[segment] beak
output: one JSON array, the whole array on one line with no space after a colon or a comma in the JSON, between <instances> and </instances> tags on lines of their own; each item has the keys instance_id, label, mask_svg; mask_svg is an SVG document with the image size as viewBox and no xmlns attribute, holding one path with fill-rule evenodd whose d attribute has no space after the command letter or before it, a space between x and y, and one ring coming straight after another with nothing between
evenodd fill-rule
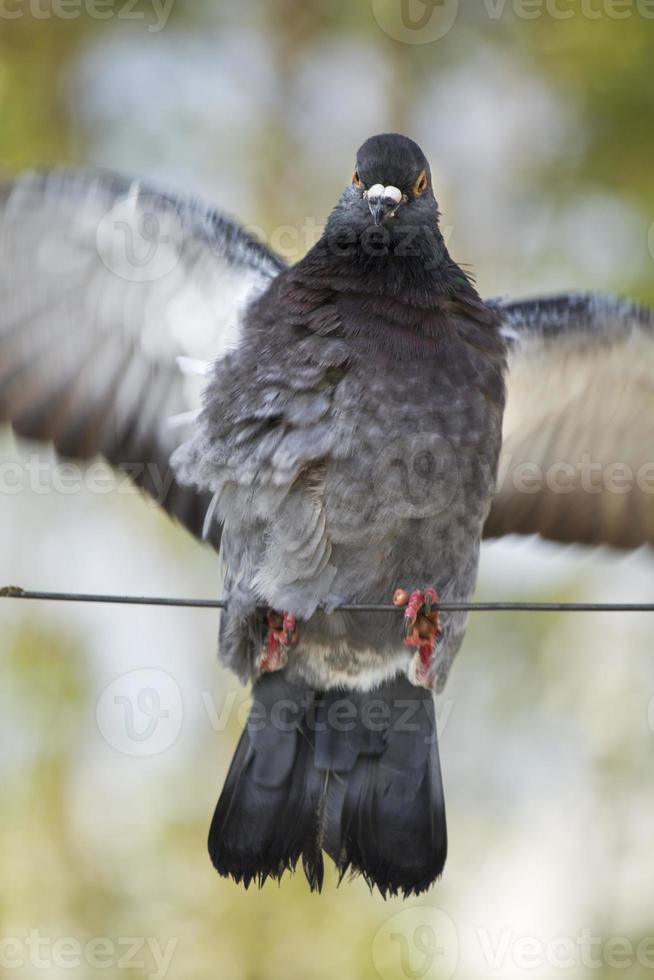
<instances>
[{"instance_id":1,"label":"beak","mask_svg":"<svg viewBox=\"0 0 654 980\"><path fill-rule=\"evenodd\" d=\"M389 217L393 216L402 202L402 192L397 188L390 185L386 187L380 184L376 184L367 191L367 196L369 208L375 225L379 225Z\"/></svg>"},{"instance_id":2,"label":"beak","mask_svg":"<svg viewBox=\"0 0 654 980\"><path fill-rule=\"evenodd\" d=\"M379 200L369 202L369 208L375 225L380 225L386 218L390 212L390 211L395 209L397 205L393 202L388 202L383 199L377 199Z\"/></svg>"}]
</instances>

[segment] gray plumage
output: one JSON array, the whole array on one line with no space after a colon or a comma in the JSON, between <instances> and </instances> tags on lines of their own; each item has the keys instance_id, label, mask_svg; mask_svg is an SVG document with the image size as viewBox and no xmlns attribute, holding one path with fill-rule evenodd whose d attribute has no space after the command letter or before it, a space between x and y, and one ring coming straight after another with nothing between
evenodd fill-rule
<instances>
[{"instance_id":1,"label":"gray plumage","mask_svg":"<svg viewBox=\"0 0 654 980\"><path fill-rule=\"evenodd\" d=\"M328 223L324 238L296 266L281 273L265 294L248 309L238 348L216 364L205 394L205 406L194 435L172 458L180 480L217 495L216 518L222 523L228 609L221 630L220 656L245 679L251 675L263 641L263 618L254 612L258 603L289 610L302 619L301 637L287 668L288 676L325 689L336 686L371 687L409 667L412 655L403 643L401 618L396 615L328 613L339 603L389 603L397 585L420 589L434 585L442 598L468 599L474 589L481 532L491 501L501 437L504 353L498 318L481 302L469 280L448 256L437 226L437 205L430 190L413 205L418 213L396 219L378 254L368 254L361 238L340 257L337 238L346 228L365 236L370 226L369 209L359 190L348 187ZM463 636L464 614L446 617L436 664L440 687ZM386 183L398 179L408 186L427 164L420 157L406 179L392 169L404 163L400 146L397 160L385 163ZM403 248L407 232L416 229L416 238Z\"/></svg>"},{"instance_id":2,"label":"gray plumage","mask_svg":"<svg viewBox=\"0 0 654 980\"><path fill-rule=\"evenodd\" d=\"M466 600L474 590L481 536L533 532L558 540L633 546L654 541L654 497L642 480L616 495L603 479L589 496L581 464L588 455L605 469L623 458L636 474L652 463L652 313L621 299L582 295L519 302L483 301L443 244L427 161L415 143L394 135L370 139L359 152L355 177L330 216L322 240L292 269L215 210L124 178L64 172L26 175L0 193L0 413L21 435L53 441L60 453L86 458L101 454L116 466L142 465L134 478L192 531L219 546L229 607L220 620L220 656L244 680L252 679L263 712L243 734L212 825L209 848L217 869L246 883L278 875L302 861L312 887L321 887L323 849L345 870L360 872L384 893L423 891L443 869L447 837L431 692L415 686L413 653L404 645L400 615L335 612L340 603L389 603L395 588L436 587L442 599ZM262 605L298 616L298 641L283 672L258 677L259 656L268 628ZM430 681L440 691L465 632L464 614L444 614ZM525 462L542 468L540 485L526 493L519 479ZM351 709L349 728L334 720L332 707L344 699ZM563 461L571 484L563 493L550 474ZM198 361L212 361L202 408ZM404 729L401 704L419 709L419 723ZM281 703L293 708L291 727L280 726L275 710ZM384 711L374 731L367 710L378 703Z\"/></svg>"},{"instance_id":3,"label":"gray plumage","mask_svg":"<svg viewBox=\"0 0 654 980\"><path fill-rule=\"evenodd\" d=\"M301 858L311 887L322 885L321 848L331 853L341 873L359 871L384 894L422 892L442 870L446 855L446 824L433 714L408 732L398 730L399 677L415 679L415 653L404 644L400 616L333 611L340 603L388 603L398 585L421 590L433 585L442 598L468 598L474 590L481 534L495 483L504 401L504 346L497 317L482 303L469 279L449 257L438 228L438 209L429 183L427 163L416 145L396 136L369 141L359 152L356 182L344 192L319 243L294 268L283 271L245 316L239 347L215 365L194 437L172 457L180 481L214 493L222 534L227 605L220 634L221 657L244 678L255 677L267 626L258 604L290 611L301 620L299 639L276 686L277 699L287 699L298 684L323 699L340 696L355 712L346 731L324 710L325 726L314 734L302 720L280 739L270 711L262 732L243 735L212 824L208 845L216 869L241 881L277 876ZM446 616L430 678L440 688L463 637L465 615ZM364 190L378 183L400 188L407 201L380 229L373 225ZM385 730L371 732L365 721L365 706L380 700L391 708ZM405 682L404 698L424 704L418 688ZM389 777L389 755L401 772ZM269 682L263 677L255 686L255 698Z\"/></svg>"}]
</instances>

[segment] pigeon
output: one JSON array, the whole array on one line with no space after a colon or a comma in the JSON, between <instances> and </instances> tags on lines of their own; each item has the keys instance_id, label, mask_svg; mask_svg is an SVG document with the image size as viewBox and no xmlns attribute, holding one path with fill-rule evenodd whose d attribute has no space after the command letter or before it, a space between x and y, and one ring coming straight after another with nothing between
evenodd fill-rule
<instances>
[{"instance_id":1,"label":"pigeon","mask_svg":"<svg viewBox=\"0 0 654 980\"><path fill-rule=\"evenodd\" d=\"M190 198L113 175L65 170L26 173L0 190L0 415L24 438L49 441L62 456L86 459L101 456L130 476L188 530L220 552L226 603L220 622L219 656L252 690L252 707L210 825L209 852L216 871L248 886L302 867L312 889L322 889L326 854L342 876L360 874L384 896L420 894L442 875L448 849L434 695L442 690L465 633L466 613L439 611L439 604L472 598L482 538L534 533L557 542L632 548L654 543L654 464L651 459L654 319L651 310L625 299L590 292L522 300L480 298L471 276L451 258L441 233L429 162L416 142L397 133L368 138L356 155L355 168L316 245L292 266L222 213Z\"/></svg>"}]
</instances>

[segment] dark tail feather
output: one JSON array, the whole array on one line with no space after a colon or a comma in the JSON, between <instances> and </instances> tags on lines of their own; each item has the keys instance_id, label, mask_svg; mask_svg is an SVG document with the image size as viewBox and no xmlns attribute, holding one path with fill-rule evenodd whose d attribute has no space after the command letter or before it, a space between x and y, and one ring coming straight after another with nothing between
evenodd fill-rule
<instances>
[{"instance_id":1,"label":"dark tail feather","mask_svg":"<svg viewBox=\"0 0 654 980\"><path fill-rule=\"evenodd\" d=\"M391 720L384 734L383 751L379 754L361 753L349 773L339 822L332 829L333 838L340 836L340 851L330 851L343 875L349 870L361 873L370 885L376 885L382 894L418 894L427 889L442 872L447 857L447 838L444 800L438 752L433 696L402 678L369 695L377 698L379 707Z\"/></svg>"},{"instance_id":2,"label":"dark tail feather","mask_svg":"<svg viewBox=\"0 0 654 980\"><path fill-rule=\"evenodd\" d=\"M315 841L316 814L320 795L320 774L313 765L313 747L302 728L311 694L289 684L281 672L262 676L253 689L253 703L247 725L241 737L213 818L209 834L209 850L212 861L218 872L248 886L253 879L262 884L268 877L279 878L286 869L293 870L302 856L307 877L314 888L321 888L323 875L322 855Z\"/></svg>"},{"instance_id":3,"label":"dark tail feather","mask_svg":"<svg viewBox=\"0 0 654 980\"><path fill-rule=\"evenodd\" d=\"M427 889L443 870L447 848L445 816L432 695L399 677L370 692L342 691L315 693L290 685L281 672L264 676L255 684L253 708L233 761L211 825L208 847L216 870L245 884L280 877L285 870L295 868L300 858L312 889L320 890L323 878L322 850L331 855L342 875L360 872L371 886L376 885L383 894L417 894Z\"/></svg>"}]
</instances>

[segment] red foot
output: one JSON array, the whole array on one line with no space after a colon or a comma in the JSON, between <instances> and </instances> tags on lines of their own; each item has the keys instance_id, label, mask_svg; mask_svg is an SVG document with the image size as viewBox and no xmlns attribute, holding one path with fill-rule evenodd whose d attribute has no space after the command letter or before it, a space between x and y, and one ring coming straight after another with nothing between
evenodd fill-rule
<instances>
[{"instance_id":1,"label":"red foot","mask_svg":"<svg viewBox=\"0 0 654 980\"><path fill-rule=\"evenodd\" d=\"M282 669L286 666L288 659L288 648L296 644L298 640L295 617L286 612L281 614L271 610L268 614L268 633L266 642L259 658L259 669L261 673L274 672Z\"/></svg>"},{"instance_id":2,"label":"red foot","mask_svg":"<svg viewBox=\"0 0 654 980\"><path fill-rule=\"evenodd\" d=\"M414 683L428 688L432 688L433 676L433 666L436 643L441 631L441 625L438 610L432 610L433 605L438 602L438 595L435 589L429 588L423 591L417 590L409 594L406 590L397 589L393 597L393 604L405 610L405 645L419 648L409 670Z\"/></svg>"}]
</instances>

